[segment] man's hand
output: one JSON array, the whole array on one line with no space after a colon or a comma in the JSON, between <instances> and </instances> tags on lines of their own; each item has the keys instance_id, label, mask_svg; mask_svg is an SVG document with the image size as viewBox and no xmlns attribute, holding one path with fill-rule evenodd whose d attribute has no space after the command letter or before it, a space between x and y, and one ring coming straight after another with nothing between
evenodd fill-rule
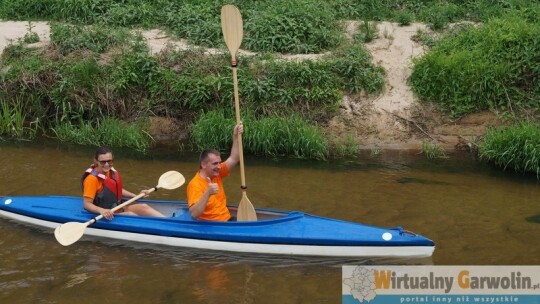
<instances>
[{"instance_id":1,"label":"man's hand","mask_svg":"<svg viewBox=\"0 0 540 304\"><path fill-rule=\"evenodd\" d=\"M219 187L217 183L212 183L211 179L208 177L207 176L208 186L207 190L209 194L209 195L213 195L219 192Z\"/></svg>"}]
</instances>

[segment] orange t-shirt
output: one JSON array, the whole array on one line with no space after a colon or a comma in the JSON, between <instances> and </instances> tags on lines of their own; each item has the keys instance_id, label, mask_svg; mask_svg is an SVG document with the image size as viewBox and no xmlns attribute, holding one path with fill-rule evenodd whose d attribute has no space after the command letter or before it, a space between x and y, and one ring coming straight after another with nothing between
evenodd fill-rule
<instances>
[{"instance_id":1,"label":"orange t-shirt","mask_svg":"<svg viewBox=\"0 0 540 304\"><path fill-rule=\"evenodd\" d=\"M95 176L90 174L84 179L83 184L83 197L87 197L93 199L94 199L97 193L103 189L103 181L99 178ZM110 173L108 172L106 173L107 177L110 177Z\"/></svg>"},{"instance_id":2,"label":"orange t-shirt","mask_svg":"<svg viewBox=\"0 0 540 304\"><path fill-rule=\"evenodd\" d=\"M226 205L227 201L223 185L222 178L230 175L226 162L222 162L220 172L218 176L211 179L212 183L217 183L219 187L218 193L215 194L209 197L207 205L204 211L199 218L202 220L227 221L231 218L230 213ZM208 181L204 178L201 177L198 171L188 184L187 191L188 206L191 207L202 197L208 186Z\"/></svg>"}]
</instances>

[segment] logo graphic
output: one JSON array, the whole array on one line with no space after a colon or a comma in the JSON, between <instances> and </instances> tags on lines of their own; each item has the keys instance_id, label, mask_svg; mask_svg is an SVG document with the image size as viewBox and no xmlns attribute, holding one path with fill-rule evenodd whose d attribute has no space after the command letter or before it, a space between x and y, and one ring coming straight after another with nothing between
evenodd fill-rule
<instances>
[{"instance_id":1,"label":"logo graphic","mask_svg":"<svg viewBox=\"0 0 540 304\"><path fill-rule=\"evenodd\" d=\"M427 304L434 303L501 303L540 304L540 266L342 266L342 304L354 303L384 304L389 303Z\"/></svg>"},{"instance_id":2,"label":"logo graphic","mask_svg":"<svg viewBox=\"0 0 540 304\"><path fill-rule=\"evenodd\" d=\"M375 298L376 294L376 288L374 278L374 270L368 269L364 267L358 266L353 271L352 277L347 278L343 279L343 284L344 284L350 287L351 293L354 299L358 300L361 303L365 301L369 302Z\"/></svg>"}]
</instances>

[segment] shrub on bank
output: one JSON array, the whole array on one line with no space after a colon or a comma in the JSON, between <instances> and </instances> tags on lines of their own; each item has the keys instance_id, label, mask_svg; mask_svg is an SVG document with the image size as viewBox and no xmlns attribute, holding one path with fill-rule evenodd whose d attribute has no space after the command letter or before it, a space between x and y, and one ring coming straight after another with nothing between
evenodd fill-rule
<instances>
[{"instance_id":1,"label":"shrub on bank","mask_svg":"<svg viewBox=\"0 0 540 304\"><path fill-rule=\"evenodd\" d=\"M495 164L505 169L509 168L521 173L530 172L535 173L540 179L540 124L535 124L528 122L523 122L510 127L506 127L497 129L492 129L487 132L483 143L481 144L479 152L481 159Z\"/></svg>"},{"instance_id":2,"label":"shrub on bank","mask_svg":"<svg viewBox=\"0 0 540 304\"><path fill-rule=\"evenodd\" d=\"M528 107L537 108L540 97L540 45L537 40L540 35L540 23L531 23L522 14L514 13L498 19L489 20L486 24L476 27L470 26L456 34L441 39L430 52L414 60L415 65L411 77L413 91L423 100L436 102L455 117L472 112L488 109L497 109L505 112Z\"/></svg>"}]
</instances>

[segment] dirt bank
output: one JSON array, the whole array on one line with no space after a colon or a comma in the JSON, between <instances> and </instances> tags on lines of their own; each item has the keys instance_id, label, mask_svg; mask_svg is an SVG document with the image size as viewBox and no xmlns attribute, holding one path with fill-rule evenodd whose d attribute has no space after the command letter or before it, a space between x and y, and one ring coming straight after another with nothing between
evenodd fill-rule
<instances>
[{"instance_id":1,"label":"dirt bank","mask_svg":"<svg viewBox=\"0 0 540 304\"><path fill-rule=\"evenodd\" d=\"M326 130L332 137L340 138L354 137L363 148L368 149L377 147L385 149L420 149L423 139L438 143L449 150L467 148L467 144L475 141L484 134L488 127L501 123L495 114L488 112L470 115L454 121L438 112L435 106L418 103L407 82L411 72L411 59L424 53L424 48L411 39L419 29L425 29L425 25L417 24L400 27L396 23L382 22L377 25L379 32L378 38L365 45L373 56L374 63L382 66L386 72L386 81L383 93L378 96L366 96L362 94L344 97L339 112L326 126ZM28 31L28 22L16 22L0 22L0 52L9 43L23 37ZM158 30L143 31L153 53L158 53L169 44L185 49L189 47L184 40L175 40ZM163 123L163 119L157 119L158 123L151 129L157 139L178 136L175 132L181 132L181 128L176 128L167 123ZM41 40L35 45L42 46L49 42L49 25L45 22L32 22L32 31L39 34ZM282 57L293 60L300 60L317 58L317 54L284 56ZM349 21L344 23L349 37L353 35L358 21ZM219 49L207 49L208 54L220 53Z\"/></svg>"}]
</instances>

